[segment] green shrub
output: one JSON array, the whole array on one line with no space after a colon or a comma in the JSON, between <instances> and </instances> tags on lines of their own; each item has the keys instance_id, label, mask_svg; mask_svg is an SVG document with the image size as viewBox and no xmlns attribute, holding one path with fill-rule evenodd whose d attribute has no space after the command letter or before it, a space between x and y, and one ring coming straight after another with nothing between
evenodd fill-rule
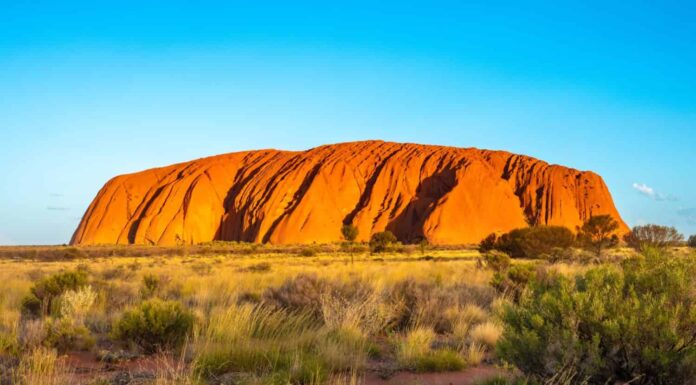
<instances>
[{"instance_id":1,"label":"green shrub","mask_svg":"<svg viewBox=\"0 0 696 385\"><path fill-rule=\"evenodd\" d=\"M494 249L496 244L497 239L497 235L495 233L491 233L479 243L478 251L483 254L488 252Z\"/></svg>"},{"instance_id":2,"label":"green shrub","mask_svg":"<svg viewBox=\"0 0 696 385\"><path fill-rule=\"evenodd\" d=\"M371 252L376 253L384 252L388 251L393 244L397 242L395 235L389 231L384 231L373 234L371 238L369 243Z\"/></svg>"},{"instance_id":3,"label":"green shrub","mask_svg":"<svg viewBox=\"0 0 696 385\"><path fill-rule=\"evenodd\" d=\"M114 326L114 333L115 337L125 342L134 343L148 353L152 353L170 348L175 350L181 346L192 329L195 319L192 313L181 306L178 302L153 299L142 303L137 307L125 312Z\"/></svg>"},{"instance_id":4,"label":"green shrub","mask_svg":"<svg viewBox=\"0 0 696 385\"><path fill-rule=\"evenodd\" d=\"M482 256L482 258L486 266L496 272L501 272L506 270L510 267L511 263L511 259L508 255L503 252L492 250Z\"/></svg>"},{"instance_id":5,"label":"green shrub","mask_svg":"<svg viewBox=\"0 0 696 385\"><path fill-rule=\"evenodd\" d=\"M594 268L572 279L560 275L533 279L517 305L508 306L502 315L505 326L503 336L498 344L498 353L501 358L516 365L522 372L541 382L548 380L559 373L572 371L570 383L602 384L624 382L641 385L656 384L664 385L692 383L696 370L696 295L693 289L696 282L696 257L679 258L649 251L642 257L626 261L620 267L608 266Z\"/></svg>"},{"instance_id":6,"label":"green shrub","mask_svg":"<svg viewBox=\"0 0 696 385\"><path fill-rule=\"evenodd\" d=\"M23 298L21 306L23 314L30 316L37 317L48 314L52 308L54 300L68 290L75 290L87 284L87 275L85 271L80 270L59 273L42 279L34 284L30 290L30 294Z\"/></svg>"},{"instance_id":7,"label":"green shrub","mask_svg":"<svg viewBox=\"0 0 696 385\"><path fill-rule=\"evenodd\" d=\"M495 249L502 251L514 258L547 258L558 249L566 249L572 246L575 241L575 237L571 230L567 228L559 226L535 226L526 228L516 229L508 233L502 235L495 241Z\"/></svg>"},{"instance_id":8,"label":"green shrub","mask_svg":"<svg viewBox=\"0 0 696 385\"><path fill-rule=\"evenodd\" d=\"M87 328L82 325L73 322L67 319L60 319L56 320L51 320L46 323L46 336L44 340L44 345L57 349L59 353L64 353L68 351L83 350L89 350L95 343L95 339Z\"/></svg>"},{"instance_id":9,"label":"green shrub","mask_svg":"<svg viewBox=\"0 0 696 385\"><path fill-rule=\"evenodd\" d=\"M157 293L160 288L161 284L161 280L158 276L151 274L145 274L142 279L141 295L145 298L148 298L153 296Z\"/></svg>"},{"instance_id":10,"label":"green shrub","mask_svg":"<svg viewBox=\"0 0 696 385\"><path fill-rule=\"evenodd\" d=\"M499 271L494 274L491 284L499 293L511 295L514 300L518 300L523 291L527 285L536 275L536 269L534 265L528 264L516 264L505 270Z\"/></svg>"},{"instance_id":11,"label":"green shrub","mask_svg":"<svg viewBox=\"0 0 696 385\"><path fill-rule=\"evenodd\" d=\"M696 248L696 235L691 235L688 240L687 243L688 246L692 248Z\"/></svg>"}]
</instances>

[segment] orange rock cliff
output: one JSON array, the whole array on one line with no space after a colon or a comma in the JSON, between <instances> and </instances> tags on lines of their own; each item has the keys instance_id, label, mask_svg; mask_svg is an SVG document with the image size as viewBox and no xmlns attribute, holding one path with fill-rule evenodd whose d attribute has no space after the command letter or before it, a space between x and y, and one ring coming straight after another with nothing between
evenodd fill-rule
<instances>
[{"instance_id":1,"label":"orange rock cliff","mask_svg":"<svg viewBox=\"0 0 696 385\"><path fill-rule=\"evenodd\" d=\"M409 242L425 237L433 244L461 244L478 242L492 232L500 233L531 224L562 225L574 229L592 215L609 214L619 221L622 233L628 230L615 207L607 187L599 175L547 163L530 157L499 151L374 141L366 141L322 146L301 152L266 150L231 153L115 177L106 183L91 203L72 238L71 244L152 244L163 245L190 244L215 240L279 243L283 244L341 241L341 228L344 223L353 223L359 230L358 240L366 240L375 232L390 230L402 241Z\"/></svg>"}]
</instances>

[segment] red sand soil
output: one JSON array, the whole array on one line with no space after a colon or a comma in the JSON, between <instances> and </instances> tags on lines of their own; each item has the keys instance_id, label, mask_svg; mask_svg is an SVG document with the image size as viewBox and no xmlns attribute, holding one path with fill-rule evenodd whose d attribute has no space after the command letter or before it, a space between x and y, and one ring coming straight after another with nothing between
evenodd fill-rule
<instances>
[{"instance_id":1,"label":"red sand soil","mask_svg":"<svg viewBox=\"0 0 696 385\"><path fill-rule=\"evenodd\" d=\"M420 373L400 372L388 379L382 379L373 374L367 376L365 380L365 385L471 385L483 380L509 375L509 372L490 366L477 366L457 372L431 373Z\"/></svg>"}]
</instances>

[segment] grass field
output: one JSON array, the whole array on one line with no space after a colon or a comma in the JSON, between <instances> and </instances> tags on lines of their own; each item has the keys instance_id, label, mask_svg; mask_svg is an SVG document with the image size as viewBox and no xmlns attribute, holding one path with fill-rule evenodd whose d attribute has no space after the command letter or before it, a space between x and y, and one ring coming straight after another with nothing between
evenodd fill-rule
<instances>
[{"instance_id":1,"label":"grass field","mask_svg":"<svg viewBox=\"0 0 696 385\"><path fill-rule=\"evenodd\" d=\"M469 248L421 249L417 247L376 255L361 251L346 252L334 245L267 250L250 245L215 245L196 248L171 248L158 252L157 248L134 248L134 258L126 247L84 249L64 247L42 249L22 248L3 248L0 261L0 361L3 383L34 385L55 384L335 384L384 383L405 373L464 373L460 383L467 383L466 370L482 370L489 375L514 375L496 356L495 346L503 331L499 313L512 296L491 286L494 272L482 264L479 253ZM545 267L563 275L573 275L589 269L585 264L558 263ZM540 261L513 261L520 265L545 264ZM40 299L34 308L27 296Z\"/></svg>"}]
</instances>

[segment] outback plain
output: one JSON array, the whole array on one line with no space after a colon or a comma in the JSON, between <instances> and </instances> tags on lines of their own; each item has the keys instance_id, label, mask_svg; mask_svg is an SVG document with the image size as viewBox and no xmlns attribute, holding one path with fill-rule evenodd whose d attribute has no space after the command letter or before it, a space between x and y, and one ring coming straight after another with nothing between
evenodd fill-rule
<instances>
[{"instance_id":1,"label":"outback plain","mask_svg":"<svg viewBox=\"0 0 696 385\"><path fill-rule=\"evenodd\" d=\"M0 361L3 384L440 384L531 384L620 383L661 384L689 383L693 377L696 342L694 273L696 269L696 253L686 246L643 238L636 248L615 245L607 238L604 250L581 246L561 228L538 227L501 237L489 237L479 245L461 246L402 245L389 236L374 237L370 243L349 242L318 245L279 246L217 241L193 246L105 246L7 247L0 249Z\"/></svg>"}]
</instances>

